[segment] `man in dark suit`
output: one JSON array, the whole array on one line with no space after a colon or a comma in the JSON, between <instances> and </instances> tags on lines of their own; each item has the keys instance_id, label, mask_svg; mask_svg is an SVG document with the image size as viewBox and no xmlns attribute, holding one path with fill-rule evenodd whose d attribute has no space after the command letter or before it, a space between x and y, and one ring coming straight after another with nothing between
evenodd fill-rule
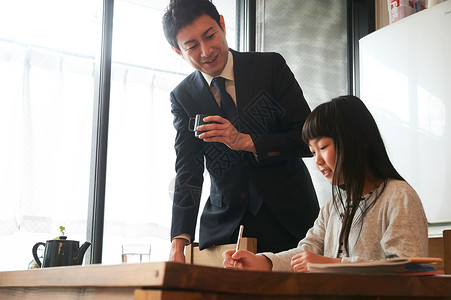
<instances>
[{"instance_id":1,"label":"man in dark suit","mask_svg":"<svg viewBox=\"0 0 451 300\"><path fill-rule=\"evenodd\" d=\"M301 158L311 156L307 146L302 142L301 135L302 126L310 110L303 96L302 91L282 56L275 53L239 53L228 48L223 17L219 15L214 5L209 0L171 0L163 19L164 33L174 51L193 66L196 70L178 85L171 93L172 112L177 133L175 142L177 175L175 185L171 233L172 242L170 261L184 262L184 246L194 240L205 166L209 173L211 181L210 195L206 203L200 220L199 245L201 249L214 245L236 242L240 224L244 225L244 236L257 237L258 252L268 251L277 252L295 247L317 217L319 206L309 173ZM204 133L197 138L188 128L189 120L197 114L206 114L204 121L209 123L196 128Z\"/></svg>"}]
</instances>

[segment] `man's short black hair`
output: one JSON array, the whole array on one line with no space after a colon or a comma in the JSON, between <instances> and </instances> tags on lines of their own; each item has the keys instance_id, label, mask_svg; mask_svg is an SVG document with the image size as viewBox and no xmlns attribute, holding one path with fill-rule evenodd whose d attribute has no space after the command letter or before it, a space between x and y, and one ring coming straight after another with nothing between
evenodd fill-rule
<instances>
[{"instance_id":1,"label":"man's short black hair","mask_svg":"<svg viewBox=\"0 0 451 300\"><path fill-rule=\"evenodd\" d=\"M180 50L176 37L180 30L181 30L186 26L191 24L198 18L203 15L207 15L214 19L220 27L220 16L214 4L208 0L171 0L163 17L163 28L165 36L170 45Z\"/></svg>"}]
</instances>

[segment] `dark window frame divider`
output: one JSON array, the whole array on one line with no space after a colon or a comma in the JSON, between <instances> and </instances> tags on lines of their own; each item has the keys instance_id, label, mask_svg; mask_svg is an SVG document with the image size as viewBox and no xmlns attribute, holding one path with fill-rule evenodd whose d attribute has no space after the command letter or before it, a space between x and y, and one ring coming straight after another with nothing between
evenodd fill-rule
<instances>
[{"instance_id":1,"label":"dark window frame divider","mask_svg":"<svg viewBox=\"0 0 451 300\"><path fill-rule=\"evenodd\" d=\"M375 2L372 0L347 0L347 27L348 69L348 92L353 95L360 96L359 63L359 40L365 36L375 31L376 28L375 23Z\"/></svg>"},{"instance_id":2,"label":"dark window frame divider","mask_svg":"<svg viewBox=\"0 0 451 300\"><path fill-rule=\"evenodd\" d=\"M236 0L236 27L238 33L236 39L237 50L245 52L252 52L256 50L256 0Z\"/></svg>"},{"instance_id":3,"label":"dark window frame divider","mask_svg":"<svg viewBox=\"0 0 451 300\"><path fill-rule=\"evenodd\" d=\"M102 260L103 239L104 225L105 192L107 157L108 136L109 114L110 99L112 46L114 0L103 0L102 29L100 52L100 59L96 61L95 82L96 89L94 102L93 125L93 138L91 154L91 168L89 196L87 234L87 240L92 244L86 256L86 262L90 264L100 264Z\"/></svg>"}]
</instances>

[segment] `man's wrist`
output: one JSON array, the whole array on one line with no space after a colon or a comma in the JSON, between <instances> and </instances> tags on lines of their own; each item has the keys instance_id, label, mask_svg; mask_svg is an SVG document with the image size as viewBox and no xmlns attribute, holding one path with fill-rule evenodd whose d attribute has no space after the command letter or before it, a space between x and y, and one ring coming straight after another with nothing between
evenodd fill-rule
<instances>
[{"instance_id":1,"label":"man's wrist","mask_svg":"<svg viewBox=\"0 0 451 300\"><path fill-rule=\"evenodd\" d=\"M256 149L252 139L250 135L248 134L242 134L243 136L242 141L243 139L243 150L254 153L255 156L256 154Z\"/></svg>"},{"instance_id":2,"label":"man's wrist","mask_svg":"<svg viewBox=\"0 0 451 300\"><path fill-rule=\"evenodd\" d=\"M178 250L183 251L185 246L189 243L186 239L182 238L174 238L172 241L171 246L174 250Z\"/></svg>"}]
</instances>

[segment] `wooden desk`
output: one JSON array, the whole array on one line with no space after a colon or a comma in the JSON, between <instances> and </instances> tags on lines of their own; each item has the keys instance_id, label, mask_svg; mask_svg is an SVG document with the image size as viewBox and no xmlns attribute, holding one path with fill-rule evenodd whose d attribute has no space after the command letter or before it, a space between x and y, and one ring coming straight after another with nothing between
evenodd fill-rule
<instances>
[{"instance_id":1,"label":"wooden desk","mask_svg":"<svg viewBox=\"0 0 451 300\"><path fill-rule=\"evenodd\" d=\"M110 265L77 266L18 271L0 272L0 299L160 299L321 299L350 299L350 297L370 299L411 299L415 297L423 297L429 299L451 299L451 276L407 276L315 274L239 271L193 265L165 262L157 263Z\"/></svg>"}]
</instances>

